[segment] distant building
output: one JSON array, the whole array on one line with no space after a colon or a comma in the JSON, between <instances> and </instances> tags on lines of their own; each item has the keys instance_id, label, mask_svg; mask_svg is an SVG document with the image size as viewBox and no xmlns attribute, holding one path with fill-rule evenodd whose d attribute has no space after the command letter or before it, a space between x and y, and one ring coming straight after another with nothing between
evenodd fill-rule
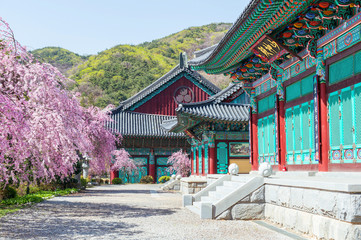
<instances>
[{"instance_id":1,"label":"distant building","mask_svg":"<svg viewBox=\"0 0 361 240\"><path fill-rule=\"evenodd\" d=\"M112 111L111 117L114 121L110 124L110 128L116 133L121 134L123 138L121 147L126 149L141 168L140 174L131 176L130 182L139 182L140 178L145 175L151 175L156 181L161 176L170 174L167 170L167 161L169 156L173 153L182 149L187 152L190 152L190 145L186 137L183 133L170 133L162 129L159 125L165 120L175 119L177 104L192 103L206 100L211 96L219 92L221 90L196 72L190 70L183 55L181 55L181 64L177 66L169 72L132 97L120 103L118 107ZM122 177L124 182L128 181L124 177L121 172L111 172L111 178L118 177Z\"/></svg>"},{"instance_id":2,"label":"distant building","mask_svg":"<svg viewBox=\"0 0 361 240\"><path fill-rule=\"evenodd\" d=\"M184 132L191 140L191 145L192 175L223 174L228 173L228 165L235 162L239 167L240 173L248 173L251 169L251 165L249 159L249 97L243 89L241 84L230 84L227 88L216 94L205 101L194 103L180 104L176 110L177 114L177 118L163 121L162 127L168 131L176 133Z\"/></svg>"}]
</instances>

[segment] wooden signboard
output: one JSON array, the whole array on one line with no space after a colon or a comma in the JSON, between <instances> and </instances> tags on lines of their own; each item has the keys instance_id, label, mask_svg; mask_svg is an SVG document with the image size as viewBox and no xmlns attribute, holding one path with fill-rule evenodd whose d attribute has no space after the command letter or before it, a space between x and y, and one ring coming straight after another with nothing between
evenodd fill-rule
<instances>
[{"instance_id":1,"label":"wooden signboard","mask_svg":"<svg viewBox=\"0 0 361 240\"><path fill-rule=\"evenodd\" d=\"M260 57L263 61L271 63L278 59L279 58L283 55L288 52L289 53L295 57L298 57L302 62L302 59L298 55L294 53L289 49L270 36L268 35L263 35L251 48L252 52L256 55Z\"/></svg>"}]
</instances>

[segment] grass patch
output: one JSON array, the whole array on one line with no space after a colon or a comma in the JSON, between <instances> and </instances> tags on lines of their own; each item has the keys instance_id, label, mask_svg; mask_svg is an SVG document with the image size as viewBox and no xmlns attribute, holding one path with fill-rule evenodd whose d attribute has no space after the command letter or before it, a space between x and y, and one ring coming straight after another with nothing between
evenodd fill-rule
<instances>
[{"instance_id":1,"label":"grass patch","mask_svg":"<svg viewBox=\"0 0 361 240\"><path fill-rule=\"evenodd\" d=\"M19 197L19 196L14 198L3 200L0 203L0 217L2 217L9 213L15 212L27 206L32 204L41 202L45 200L46 199L52 198L58 196L62 196L67 195L78 192L80 190L73 188L69 189L50 191L41 191L23 196Z\"/></svg>"}]
</instances>

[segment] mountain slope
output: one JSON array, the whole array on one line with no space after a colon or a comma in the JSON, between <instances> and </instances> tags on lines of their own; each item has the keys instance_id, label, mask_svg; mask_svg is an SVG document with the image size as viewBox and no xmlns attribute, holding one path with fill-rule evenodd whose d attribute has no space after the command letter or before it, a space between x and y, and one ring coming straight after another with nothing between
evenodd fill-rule
<instances>
[{"instance_id":1,"label":"mountain slope","mask_svg":"<svg viewBox=\"0 0 361 240\"><path fill-rule=\"evenodd\" d=\"M63 48L57 47L46 47L41 49L37 49L33 51L30 52L41 61L49 63L58 68L64 75L69 77L71 74L70 70L85 62L88 58L86 56L82 56Z\"/></svg>"},{"instance_id":2,"label":"mountain slope","mask_svg":"<svg viewBox=\"0 0 361 240\"><path fill-rule=\"evenodd\" d=\"M193 52L213 45L219 42L232 24L220 23L218 24L211 24L199 27L192 27L151 42L147 42L137 45L119 45L112 48L86 58L75 54L70 54L64 49L59 49L58 53L53 49L46 48L34 51L47 61L55 66L59 66L60 70L65 69L70 78L76 81L75 91L80 91L82 98L82 104L86 106L93 105L103 107L109 104L118 105L118 103L130 97L162 76L178 64L179 60L179 53L184 52L188 53L188 58L192 58ZM229 77L218 76L212 78L214 83L218 86L222 87L229 84ZM66 68L71 66L70 70ZM68 56L69 62L66 61Z\"/></svg>"}]
</instances>

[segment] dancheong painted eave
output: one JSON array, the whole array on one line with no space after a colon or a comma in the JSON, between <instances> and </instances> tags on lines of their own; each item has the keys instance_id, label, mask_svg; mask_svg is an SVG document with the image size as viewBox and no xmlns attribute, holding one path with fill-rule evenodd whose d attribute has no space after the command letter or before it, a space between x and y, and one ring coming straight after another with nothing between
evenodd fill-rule
<instances>
[{"instance_id":1,"label":"dancheong painted eave","mask_svg":"<svg viewBox=\"0 0 361 240\"><path fill-rule=\"evenodd\" d=\"M292 0L277 0L273 1L269 0L252 0L244 11L224 37L216 47L210 52L206 52L202 55L190 61L189 64L194 70L203 70L211 74L217 74L227 72L237 67L242 60L252 55L252 52L248 49L255 43L265 34L278 28L293 19L311 3L315 1L311 0L300 1Z\"/></svg>"}]
</instances>

